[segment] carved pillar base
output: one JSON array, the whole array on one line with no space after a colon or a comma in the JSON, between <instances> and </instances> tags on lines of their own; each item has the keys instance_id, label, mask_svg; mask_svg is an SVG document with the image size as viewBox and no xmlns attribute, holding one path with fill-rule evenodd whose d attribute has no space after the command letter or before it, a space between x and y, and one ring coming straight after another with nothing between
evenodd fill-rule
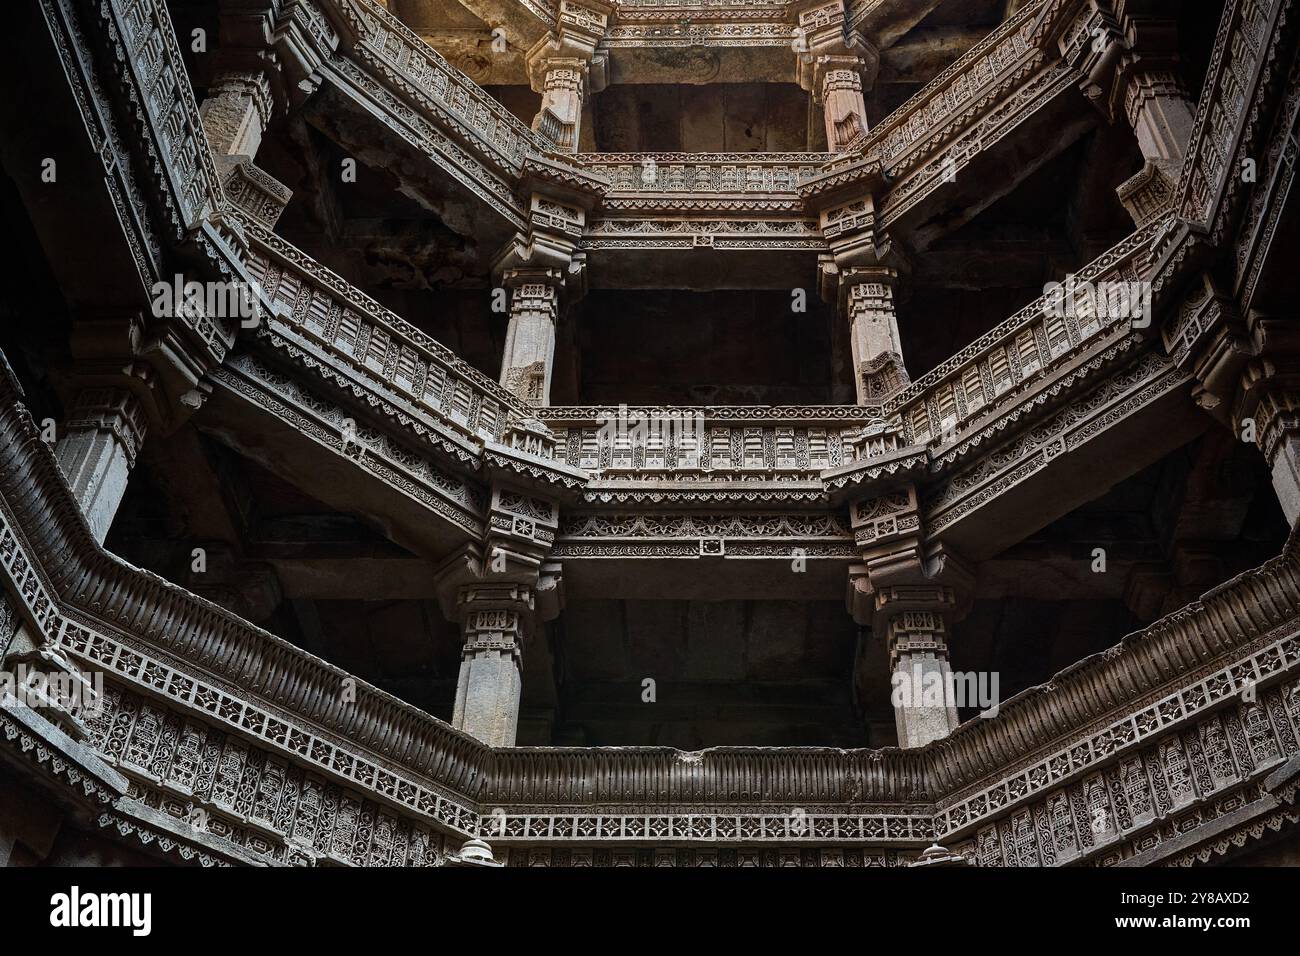
<instances>
[{"instance_id":1,"label":"carved pillar base","mask_svg":"<svg viewBox=\"0 0 1300 956\"><path fill-rule=\"evenodd\" d=\"M84 390L79 394L56 447L56 456L97 542L103 542L125 492L128 479L146 430L146 421L140 403L130 391L120 388L104 387Z\"/></svg>"},{"instance_id":2,"label":"carved pillar base","mask_svg":"<svg viewBox=\"0 0 1300 956\"><path fill-rule=\"evenodd\" d=\"M491 746L513 746L516 738L521 690L522 647L527 625L533 610L533 595L531 589L517 585L502 584L465 587L459 599L464 640L452 725Z\"/></svg>"},{"instance_id":3,"label":"carved pillar base","mask_svg":"<svg viewBox=\"0 0 1300 956\"><path fill-rule=\"evenodd\" d=\"M1160 160L1148 160L1141 171L1117 187L1117 193L1121 202L1132 217L1137 228L1143 228L1162 214L1172 200L1179 173L1178 163Z\"/></svg>"},{"instance_id":4,"label":"carved pillar base","mask_svg":"<svg viewBox=\"0 0 1300 956\"><path fill-rule=\"evenodd\" d=\"M907 703L895 703L895 720L899 748L920 748L933 741L945 738L958 726L959 722L952 692L952 670L946 657L918 656L899 656L894 666L891 683L895 694L912 694Z\"/></svg>"}]
</instances>

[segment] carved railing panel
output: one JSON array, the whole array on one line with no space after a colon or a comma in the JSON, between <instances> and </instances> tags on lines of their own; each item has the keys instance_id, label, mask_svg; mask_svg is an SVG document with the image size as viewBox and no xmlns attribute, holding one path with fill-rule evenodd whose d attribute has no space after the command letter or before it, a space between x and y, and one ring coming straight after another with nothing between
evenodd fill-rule
<instances>
[{"instance_id":1,"label":"carved railing panel","mask_svg":"<svg viewBox=\"0 0 1300 956\"><path fill-rule=\"evenodd\" d=\"M1221 226L1220 212L1226 200L1243 192L1244 179L1237 159L1238 149L1253 139L1266 119L1260 108L1259 91L1290 66L1289 58L1279 56L1279 49L1294 26L1283 29L1284 10L1293 5L1287 0L1231 0L1225 9L1217 35L1192 138L1175 197L1180 217L1204 231ZM1222 241L1223 235L1215 228L1215 241Z\"/></svg>"},{"instance_id":2,"label":"carved railing panel","mask_svg":"<svg viewBox=\"0 0 1300 956\"><path fill-rule=\"evenodd\" d=\"M864 426L876 420L875 409L850 406L756 407L554 407L537 410L540 417L554 432L558 457L602 482L711 481L815 481L821 472L853 458L851 443Z\"/></svg>"},{"instance_id":3,"label":"carved railing panel","mask_svg":"<svg viewBox=\"0 0 1300 956\"><path fill-rule=\"evenodd\" d=\"M247 227L250 245L247 269L269 300L281 309L266 321L267 332L282 335L311 352L314 366L326 365L342 374L352 386L399 404L404 411L421 419L424 432L435 431L456 441L455 453L467 460L483 440L501 441L510 415L526 416L530 413L513 396L441 344L369 298L267 229L250 222ZM402 423L414 428L417 422Z\"/></svg>"},{"instance_id":4,"label":"carved railing panel","mask_svg":"<svg viewBox=\"0 0 1300 956\"><path fill-rule=\"evenodd\" d=\"M948 445L960 439L969 447L970 431L992 421L1002 430L1006 412L1024 400L1027 393L1058 376L1062 370L1114 344L1150 318L1151 306L1147 283L1152 272L1151 249L1168 222L1163 219L1135 233L1076 273L1072 295L1065 290L1040 297L889 399L883 412L902 426L907 444Z\"/></svg>"},{"instance_id":5,"label":"carved railing panel","mask_svg":"<svg viewBox=\"0 0 1300 956\"><path fill-rule=\"evenodd\" d=\"M802 214L803 208L797 188L818 172L829 156L815 153L603 153L578 155L587 170L611 182L602 204L605 210L630 211L664 209L693 209L737 212L752 211L755 215L786 211Z\"/></svg>"},{"instance_id":6,"label":"carved railing panel","mask_svg":"<svg viewBox=\"0 0 1300 956\"><path fill-rule=\"evenodd\" d=\"M838 515L807 513L730 515L684 514L613 514L601 513L567 513L560 528L552 555L555 559L584 558L696 558L701 557L770 558L789 561L796 546L800 557L810 560L860 560L860 553L848 524Z\"/></svg>"}]
</instances>

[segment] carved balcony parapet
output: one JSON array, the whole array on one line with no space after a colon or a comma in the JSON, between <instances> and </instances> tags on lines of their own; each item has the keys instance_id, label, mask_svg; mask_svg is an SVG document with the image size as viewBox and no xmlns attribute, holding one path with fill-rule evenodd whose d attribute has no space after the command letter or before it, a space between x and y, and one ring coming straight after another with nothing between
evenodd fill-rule
<instances>
[{"instance_id":1,"label":"carved balcony parapet","mask_svg":"<svg viewBox=\"0 0 1300 956\"><path fill-rule=\"evenodd\" d=\"M1233 268L1234 292L1243 312L1248 314L1254 306L1256 293L1268 287L1260 283L1270 262L1277 261L1279 247L1278 238L1284 232L1282 224L1287 204L1285 198L1294 186L1300 140L1300 57L1295 57L1292 64L1268 139L1262 141L1258 149L1260 156L1257 172L1258 183L1253 187L1239 226L1234 232L1236 237L1230 259Z\"/></svg>"},{"instance_id":2,"label":"carved balcony parapet","mask_svg":"<svg viewBox=\"0 0 1300 956\"><path fill-rule=\"evenodd\" d=\"M453 121L456 133L493 157L498 165L516 174L529 150L543 152L546 146L530 129L417 36L396 17L368 0L315 0L338 28L342 42L358 59L380 70L377 77L400 95L410 98L415 109L428 109L436 118Z\"/></svg>"},{"instance_id":3,"label":"carved balcony parapet","mask_svg":"<svg viewBox=\"0 0 1300 956\"><path fill-rule=\"evenodd\" d=\"M162 0L111 0L96 6L97 23L109 45L117 44L123 55L113 60L125 97L135 106L137 128L148 142L153 156L153 173L161 192L157 199L168 208L175 241L185 239L206 215L223 206L220 178L207 142L180 48Z\"/></svg>"},{"instance_id":4,"label":"carved balcony parapet","mask_svg":"<svg viewBox=\"0 0 1300 956\"><path fill-rule=\"evenodd\" d=\"M1160 246L1161 268L1155 280L1157 288L1178 283L1204 265L1209 250L1223 247L1231 234L1232 226L1253 186L1248 183L1247 163L1256 164L1261 153L1260 138L1268 132L1267 122L1274 112L1269 106L1293 63L1282 51L1293 48L1297 22L1294 0L1232 0L1225 8L1219 26L1182 173L1174 193L1179 228L1170 231ZM1295 100L1293 85L1287 99Z\"/></svg>"},{"instance_id":5,"label":"carved balcony parapet","mask_svg":"<svg viewBox=\"0 0 1300 956\"><path fill-rule=\"evenodd\" d=\"M392 128L518 228L523 228L525 214L514 195L529 158L546 156L551 163L569 167L582 179L579 166L555 153L553 145L534 132L387 11L368 0L313 0L314 8L340 36L340 52L322 67L323 72L336 80L345 95L363 98Z\"/></svg>"},{"instance_id":6,"label":"carved balcony parapet","mask_svg":"<svg viewBox=\"0 0 1300 956\"><path fill-rule=\"evenodd\" d=\"M408 406L419 410L442 428L475 445L486 439L501 441L510 415L528 416L529 411L510 394L439 343L378 304L268 230L250 222L248 231L251 247L249 271L276 308L276 315L266 324L289 332L338 364L357 388L401 399Z\"/></svg>"},{"instance_id":7,"label":"carved balcony parapet","mask_svg":"<svg viewBox=\"0 0 1300 956\"><path fill-rule=\"evenodd\" d=\"M1031 35L1036 9L1031 4L1015 14L984 40L974 46L872 130L866 148L867 154L877 156L895 181L927 162L946 144L951 142L980 115L1005 96L1009 90L1022 84L1044 65L1044 55L1033 46Z\"/></svg>"},{"instance_id":8,"label":"carved balcony parapet","mask_svg":"<svg viewBox=\"0 0 1300 956\"><path fill-rule=\"evenodd\" d=\"M907 443L937 445L950 455L954 444L977 442L976 430L993 422L1007 423L1003 413L1041 383L1055 379L1083 360L1092 358L1151 321L1152 304L1145 287L1151 272L1150 252L1163 224L1157 223L1140 230L1078 272L1073 285L1066 283L1030 304L885 402L885 416L899 416Z\"/></svg>"},{"instance_id":9,"label":"carved balcony parapet","mask_svg":"<svg viewBox=\"0 0 1300 956\"><path fill-rule=\"evenodd\" d=\"M208 142L170 17L160 0L114 0L47 17L47 24L67 56L67 74L95 150L104 158L106 182L119 210L146 300L155 297L156 283L173 281L173 256L184 260L209 278L238 278L238 236L219 229L227 207L220 174ZM220 363L235 341L235 324L197 309L178 309L149 324L156 354L173 353L158 364L159 376L167 383L171 402L170 417L181 418L188 412L178 399L191 391L205 370Z\"/></svg>"},{"instance_id":10,"label":"carved balcony parapet","mask_svg":"<svg viewBox=\"0 0 1300 956\"><path fill-rule=\"evenodd\" d=\"M637 0L626 2L615 3L616 14L600 46L608 50L689 48L699 72L718 75L721 65L715 52L738 48L746 50L779 49L790 50L794 41L789 14L789 0Z\"/></svg>"},{"instance_id":11,"label":"carved balcony parapet","mask_svg":"<svg viewBox=\"0 0 1300 956\"><path fill-rule=\"evenodd\" d=\"M632 217L611 217L599 215L591 221L579 246L583 250L675 250L708 249L734 251L773 250L801 250L820 253L826 251L827 246L816 219L785 216L778 217L761 213L749 214L739 211L731 216L726 213L700 214L689 217L649 214Z\"/></svg>"},{"instance_id":12,"label":"carved balcony parapet","mask_svg":"<svg viewBox=\"0 0 1300 956\"><path fill-rule=\"evenodd\" d=\"M851 533L839 515L823 513L731 514L641 512L627 510L615 512L585 511L565 512L551 557L565 562L604 559L624 561L655 560L742 560L769 559L789 564L793 554L809 562L828 561L840 563L857 558Z\"/></svg>"},{"instance_id":13,"label":"carved balcony parapet","mask_svg":"<svg viewBox=\"0 0 1300 956\"><path fill-rule=\"evenodd\" d=\"M780 213L802 214L804 209L799 187L817 174L828 156L820 153L785 153L765 154L743 153L602 153L577 156L587 169L609 180L610 186L600 205L607 212L667 212L672 211Z\"/></svg>"},{"instance_id":14,"label":"carved balcony parapet","mask_svg":"<svg viewBox=\"0 0 1300 956\"><path fill-rule=\"evenodd\" d=\"M848 407L753 408L627 407L614 408L544 408L536 411L556 437L558 459L590 473L595 481L588 493L610 494L625 486L661 487L664 492L691 484L714 485L734 484L738 491L762 483L788 487L793 494L800 483L819 485L818 475L824 470L842 465L851 453L849 444L872 417L872 409Z\"/></svg>"}]
</instances>

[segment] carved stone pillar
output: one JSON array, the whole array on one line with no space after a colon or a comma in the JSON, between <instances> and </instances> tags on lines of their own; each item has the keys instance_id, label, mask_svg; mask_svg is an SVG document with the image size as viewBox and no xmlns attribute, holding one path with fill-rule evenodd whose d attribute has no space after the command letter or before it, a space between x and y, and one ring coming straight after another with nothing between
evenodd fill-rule
<instances>
[{"instance_id":1,"label":"carved stone pillar","mask_svg":"<svg viewBox=\"0 0 1300 956\"><path fill-rule=\"evenodd\" d=\"M1253 411L1240 419L1240 426L1247 437L1253 436L1269 466L1273 485L1284 514L1289 524L1294 527L1300 517L1300 389L1294 381L1269 382L1266 377L1271 377L1271 370L1253 363L1246 372L1245 393L1255 398Z\"/></svg>"},{"instance_id":2,"label":"carved stone pillar","mask_svg":"<svg viewBox=\"0 0 1300 956\"><path fill-rule=\"evenodd\" d=\"M532 588L517 584L480 584L462 588L459 597L460 616L464 643L453 715L453 725L492 746L514 746L521 693L521 668L523 641L533 613L534 599Z\"/></svg>"},{"instance_id":3,"label":"carved stone pillar","mask_svg":"<svg viewBox=\"0 0 1300 956\"><path fill-rule=\"evenodd\" d=\"M1124 108L1145 160L1169 163L1175 168L1181 166L1195 124L1195 105L1178 75L1171 69L1141 69L1142 64L1139 60L1127 77Z\"/></svg>"},{"instance_id":4,"label":"carved stone pillar","mask_svg":"<svg viewBox=\"0 0 1300 956\"><path fill-rule=\"evenodd\" d=\"M255 165L254 161L274 107L271 87L265 72L246 70L220 73L209 88L209 94L200 107L200 115L222 177L225 190L232 202L268 228L272 228L292 197L292 191Z\"/></svg>"},{"instance_id":5,"label":"carved stone pillar","mask_svg":"<svg viewBox=\"0 0 1300 956\"><path fill-rule=\"evenodd\" d=\"M217 76L209 88L209 94L200 107L200 115L212 149L216 154L241 156L251 159L256 156L264 132L270 120L272 105L270 85L264 73L248 71L222 73Z\"/></svg>"},{"instance_id":6,"label":"carved stone pillar","mask_svg":"<svg viewBox=\"0 0 1300 956\"><path fill-rule=\"evenodd\" d=\"M957 604L952 589L931 585L882 588L875 593L876 614L887 642L891 671L891 688L899 746L904 748L920 747L950 734L959 724L948 652L949 620Z\"/></svg>"},{"instance_id":7,"label":"carved stone pillar","mask_svg":"<svg viewBox=\"0 0 1300 956\"><path fill-rule=\"evenodd\" d=\"M562 310L586 294L586 255L577 249L587 209L573 203L572 195L561 199L550 193L534 192L531 197L529 231L515 235L494 259L493 272L501 286L511 290L510 316L500 375L501 384L524 401L537 405L549 405L556 343L556 326Z\"/></svg>"},{"instance_id":8,"label":"carved stone pillar","mask_svg":"<svg viewBox=\"0 0 1300 956\"><path fill-rule=\"evenodd\" d=\"M501 369L500 384L519 398L534 405L548 405L554 358L561 278L552 270L518 270L506 274L505 281L511 290L510 317Z\"/></svg>"},{"instance_id":9,"label":"carved stone pillar","mask_svg":"<svg viewBox=\"0 0 1300 956\"><path fill-rule=\"evenodd\" d=\"M484 538L448 558L435 574L439 600L444 616L460 623L464 643L452 724L493 746L513 746L518 732L525 645L542 639L542 624L557 617L563 605L562 572L558 564L546 562L559 522L559 505L523 486L494 480L491 499L484 517ZM517 423L510 428L518 440L494 449L494 459L542 464L525 423ZM533 699L548 697L544 688L534 688ZM530 680L547 678L534 667L530 672ZM548 651L542 646L537 659L546 660Z\"/></svg>"},{"instance_id":10,"label":"carved stone pillar","mask_svg":"<svg viewBox=\"0 0 1300 956\"><path fill-rule=\"evenodd\" d=\"M579 144L582 109L588 68L586 62L575 58L548 58L540 65L542 102L540 109L532 124L534 130L554 143L561 150L576 152Z\"/></svg>"},{"instance_id":11,"label":"carved stone pillar","mask_svg":"<svg viewBox=\"0 0 1300 956\"><path fill-rule=\"evenodd\" d=\"M868 130L861 74L866 64L859 58L847 58L827 57L822 64L824 71L821 87L821 99L827 137L828 151L836 153L850 151L865 142Z\"/></svg>"},{"instance_id":12,"label":"carved stone pillar","mask_svg":"<svg viewBox=\"0 0 1300 956\"><path fill-rule=\"evenodd\" d=\"M856 149L865 142L868 124L863 93L874 81L879 65L879 54L860 31L847 26L843 0L805 0L794 7L797 20L795 49L798 55L797 78L801 87L812 94L814 103L822 104L828 151L838 153Z\"/></svg>"},{"instance_id":13,"label":"carved stone pillar","mask_svg":"<svg viewBox=\"0 0 1300 956\"><path fill-rule=\"evenodd\" d=\"M144 411L137 397L126 388L105 386L84 389L79 392L63 426L56 448L56 456L97 542L103 543L121 501L147 427Z\"/></svg>"},{"instance_id":14,"label":"carved stone pillar","mask_svg":"<svg viewBox=\"0 0 1300 956\"><path fill-rule=\"evenodd\" d=\"M596 52L597 45L604 36L612 8L599 0L561 0L556 33L543 36L527 53L526 60L532 90L542 94L542 103L531 127L563 151L574 152L580 148L581 124L584 101L588 93L599 92L607 83L607 57Z\"/></svg>"},{"instance_id":15,"label":"carved stone pillar","mask_svg":"<svg viewBox=\"0 0 1300 956\"><path fill-rule=\"evenodd\" d=\"M974 577L961 561L940 543L925 543L916 486L910 483L850 503L850 519L863 562L850 568L846 603L857 624L870 627L876 640L883 640L889 659L891 700L900 748L919 747L948 735L957 725L958 719L948 648L952 625L969 609Z\"/></svg>"},{"instance_id":16,"label":"carved stone pillar","mask_svg":"<svg viewBox=\"0 0 1300 956\"><path fill-rule=\"evenodd\" d=\"M856 267L841 278L841 283L847 287L846 310L850 333L850 343L858 405L878 403L910 382L904 363L894 301L894 290L898 277L895 270L883 267Z\"/></svg>"},{"instance_id":17,"label":"carved stone pillar","mask_svg":"<svg viewBox=\"0 0 1300 956\"><path fill-rule=\"evenodd\" d=\"M1143 170L1118 188L1119 197L1140 228L1156 217L1172 199L1195 122L1196 106L1180 79L1179 70L1177 25L1169 3L1123 3L1116 5L1118 24L1107 28L1106 35L1121 41L1114 46L1125 50L1116 60L1109 107L1112 117L1122 111L1133 130L1145 162Z\"/></svg>"},{"instance_id":18,"label":"carved stone pillar","mask_svg":"<svg viewBox=\"0 0 1300 956\"><path fill-rule=\"evenodd\" d=\"M1194 123L1195 107L1175 73L1168 70L1135 71L1127 80L1124 107L1145 160L1143 169L1117 188L1118 197L1140 228L1159 215L1171 200L1179 178L1185 152Z\"/></svg>"}]
</instances>

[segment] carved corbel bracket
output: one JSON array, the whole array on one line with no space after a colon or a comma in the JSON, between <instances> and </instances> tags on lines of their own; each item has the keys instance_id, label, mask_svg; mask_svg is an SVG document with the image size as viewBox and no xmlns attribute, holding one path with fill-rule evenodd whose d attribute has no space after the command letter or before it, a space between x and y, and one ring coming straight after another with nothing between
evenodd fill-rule
<instances>
[{"instance_id":1,"label":"carved corbel bracket","mask_svg":"<svg viewBox=\"0 0 1300 956\"><path fill-rule=\"evenodd\" d=\"M183 424L205 401L211 389L205 378L213 357L193 341L189 328L175 317L149 317L141 314L113 315L82 315L74 324L71 338L72 364L55 374L68 403L83 389L112 388L128 390L138 401L150 428L166 434Z\"/></svg>"},{"instance_id":2,"label":"carved corbel bracket","mask_svg":"<svg viewBox=\"0 0 1300 956\"><path fill-rule=\"evenodd\" d=\"M880 52L857 27L849 26L845 0L797 0L789 9L795 23L793 48L797 55L797 80L802 88L812 93L816 102L820 102L823 94L822 86L827 70L837 68L832 61L838 61L838 68L849 69L859 77L863 90L871 90L878 74L880 62Z\"/></svg>"},{"instance_id":3,"label":"carved corbel bracket","mask_svg":"<svg viewBox=\"0 0 1300 956\"><path fill-rule=\"evenodd\" d=\"M1242 370L1255 351L1247 324L1243 322L1231 297L1219 290L1211 275L1202 272L1198 283L1190 289L1179 306L1161 328L1161 335L1167 352L1180 369L1192 372L1198 381L1193 394L1198 405L1226 424L1240 383Z\"/></svg>"}]
</instances>

